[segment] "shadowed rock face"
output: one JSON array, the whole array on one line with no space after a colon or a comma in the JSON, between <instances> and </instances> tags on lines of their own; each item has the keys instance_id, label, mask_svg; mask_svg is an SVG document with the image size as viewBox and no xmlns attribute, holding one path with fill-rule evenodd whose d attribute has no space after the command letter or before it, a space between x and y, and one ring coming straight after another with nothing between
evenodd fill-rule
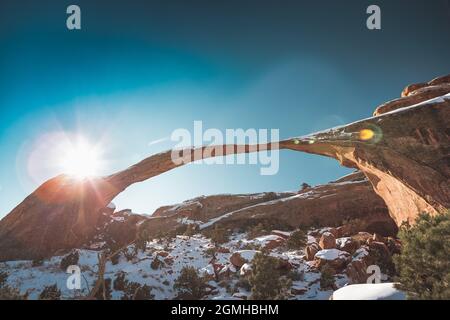
<instances>
[{"instance_id":1,"label":"shadowed rock face","mask_svg":"<svg viewBox=\"0 0 450 320\"><path fill-rule=\"evenodd\" d=\"M277 144L216 146L198 148L203 157L252 152L277 148L319 154L337 159L342 165L359 169L366 175L376 192L385 202L393 219L398 224L405 220L413 222L418 213L424 211L435 214L450 207L450 141L450 100L448 95L440 97L447 89L449 76L403 90L404 97L397 101L380 106L376 112L378 116L313 135L281 141ZM174 163L171 158L171 150L150 157L125 170L107 177L78 181L65 176L59 176L47 181L0 221L0 260L24 259L37 258L51 254L58 250L78 247L96 235L98 223L107 204L129 186L183 165ZM360 199L347 194L341 199L337 198L334 205L327 206L329 216L341 216L342 210L350 208L339 204L345 199ZM411 107L412 103L422 102L432 96L440 98ZM308 212L301 215L320 215L320 210ZM279 210L272 210L277 214L284 213ZM194 160L188 157L184 163ZM365 194L373 191L366 188ZM438 86L442 89L431 88Z\"/></svg>"},{"instance_id":2,"label":"shadowed rock face","mask_svg":"<svg viewBox=\"0 0 450 320\"><path fill-rule=\"evenodd\" d=\"M365 174L372 184L375 190L384 200L392 217L398 225L407 220L413 223L420 211L435 214L448 209L450 205L450 95L448 94L424 101L421 94L430 88L439 86L446 89L441 92L449 92L450 76L434 79L429 86L425 85L411 93L406 88L400 105L396 100L392 106L388 103L378 108L378 113L386 106L390 106L387 113L338 128L298 139L280 143L281 148L285 148L328 156L339 160L344 166L357 168ZM421 101L419 104L411 105L410 97L414 97L414 102ZM373 137L367 140L367 130L373 133Z\"/></svg>"}]
</instances>

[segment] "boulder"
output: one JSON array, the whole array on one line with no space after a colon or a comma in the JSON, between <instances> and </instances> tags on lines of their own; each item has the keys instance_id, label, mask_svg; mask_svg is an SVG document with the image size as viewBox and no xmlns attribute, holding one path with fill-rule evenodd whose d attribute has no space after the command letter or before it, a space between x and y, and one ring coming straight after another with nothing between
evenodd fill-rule
<instances>
[{"instance_id":1,"label":"boulder","mask_svg":"<svg viewBox=\"0 0 450 320\"><path fill-rule=\"evenodd\" d=\"M230 253L230 250L228 248L222 247L218 247L216 250L217 253Z\"/></svg>"},{"instance_id":2,"label":"boulder","mask_svg":"<svg viewBox=\"0 0 450 320\"><path fill-rule=\"evenodd\" d=\"M348 252L349 254L353 254L360 246L360 243L354 239L350 237L343 237L345 238L340 238L336 239L337 248L340 250Z\"/></svg>"},{"instance_id":3,"label":"boulder","mask_svg":"<svg viewBox=\"0 0 450 320\"><path fill-rule=\"evenodd\" d=\"M230 257L230 262L235 266L239 268L240 268L246 263L251 262L256 254L260 252L261 251L255 250L241 250L233 253Z\"/></svg>"},{"instance_id":4,"label":"boulder","mask_svg":"<svg viewBox=\"0 0 450 320\"><path fill-rule=\"evenodd\" d=\"M320 249L319 245L314 243L313 244L307 245L305 248L305 258L307 261L311 261L315 259L314 258L316 254Z\"/></svg>"},{"instance_id":5,"label":"boulder","mask_svg":"<svg viewBox=\"0 0 450 320\"><path fill-rule=\"evenodd\" d=\"M353 254L352 259L345 269L345 272L351 284L365 283L369 275L367 271L368 266L371 264L370 261L369 248L366 246L362 246Z\"/></svg>"},{"instance_id":6,"label":"boulder","mask_svg":"<svg viewBox=\"0 0 450 320\"><path fill-rule=\"evenodd\" d=\"M357 241L362 244L363 243L365 243L369 240L367 239L372 239L373 235L367 232L358 232L357 234L352 236L352 240L353 238L356 242Z\"/></svg>"},{"instance_id":7,"label":"boulder","mask_svg":"<svg viewBox=\"0 0 450 320\"><path fill-rule=\"evenodd\" d=\"M379 242L383 242L383 244L386 240L385 238L376 233L374 233L372 239L374 240L372 241Z\"/></svg>"},{"instance_id":8,"label":"boulder","mask_svg":"<svg viewBox=\"0 0 450 320\"><path fill-rule=\"evenodd\" d=\"M291 232L282 231L278 230L273 230L272 229L271 234L276 235L283 238L287 240L290 236Z\"/></svg>"},{"instance_id":9,"label":"boulder","mask_svg":"<svg viewBox=\"0 0 450 320\"><path fill-rule=\"evenodd\" d=\"M331 249L336 248L336 239L334 235L330 232L327 232L323 233L319 241L319 246L323 249Z\"/></svg>"},{"instance_id":10,"label":"boulder","mask_svg":"<svg viewBox=\"0 0 450 320\"><path fill-rule=\"evenodd\" d=\"M224 266L220 269L217 274L217 278L220 282L222 280L229 279L235 272L236 274L236 269L232 264L228 264Z\"/></svg>"},{"instance_id":11,"label":"boulder","mask_svg":"<svg viewBox=\"0 0 450 320\"><path fill-rule=\"evenodd\" d=\"M157 251L156 254L157 256L166 257L169 255L169 252L161 250L162 251Z\"/></svg>"},{"instance_id":12,"label":"boulder","mask_svg":"<svg viewBox=\"0 0 450 320\"><path fill-rule=\"evenodd\" d=\"M246 276L250 274L252 270L252 268L250 264L246 263L244 263L240 269L240 273L239 271L240 276Z\"/></svg>"},{"instance_id":13,"label":"boulder","mask_svg":"<svg viewBox=\"0 0 450 320\"><path fill-rule=\"evenodd\" d=\"M259 245L262 248L267 250L271 250L281 246L286 242L286 238L276 235L266 235L268 236L264 236L258 237L254 239L253 240L254 243Z\"/></svg>"},{"instance_id":14,"label":"boulder","mask_svg":"<svg viewBox=\"0 0 450 320\"><path fill-rule=\"evenodd\" d=\"M336 249L324 249L316 253L315 257L316 267L320 269L321 268L326 265L337 271L342 270L350 260L350 254L344 251Z\"/></svg>"}]
</instances>

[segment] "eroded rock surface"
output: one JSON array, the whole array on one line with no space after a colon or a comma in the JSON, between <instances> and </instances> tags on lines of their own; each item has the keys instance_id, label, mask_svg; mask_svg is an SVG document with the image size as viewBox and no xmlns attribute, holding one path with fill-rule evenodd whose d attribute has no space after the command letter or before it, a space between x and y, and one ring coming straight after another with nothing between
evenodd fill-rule
<instances>
[{"instance_id":1,"label":"eroded rock surface","mask_svg":"<svg viewBox=\"0 0 450 320\"><path fill-rule=\"evenodd\" d=\"M47 181L0 221L0 260L22 259L26 258L33 259L52 254L57 251L81 246L96 236L107 206L115 197L132 184L148 179L194 160L193 155L201 154L203 158L232 154L253 152L277 148L319 154L337 159L343 165L361 170L370 182L349 183L343 182L320 186L286 198L282 196L271 201L240 203L235 201L232 213L224 221L241 221L245 219L277 219L289 225L320 223L324 225L339 225L344 217L365 217L369 220L386 222L386 205L390 215L398 225L407 220L412 223L420 212L438 213L450 208L450 107L449 76L433 79L428 83L407 87L403 92L403 98L380 106L373 117L344 126L308 136L284 140L279 143L241 146L237 145L201 147L187 150L192 151L182 164L173 162L170 151L154 155L127 169L110 176L81 181L74 180L66 176L59 176ZM155 217L143 224L152 230L164 230L172 227L178 216L167 216L167 209L162 209ZM227 209L212 205L215 216L227 213ZM211 218L205 210L203 219ZM191 211L200 210L194 206Z\"/></svg>"}]
</instances>

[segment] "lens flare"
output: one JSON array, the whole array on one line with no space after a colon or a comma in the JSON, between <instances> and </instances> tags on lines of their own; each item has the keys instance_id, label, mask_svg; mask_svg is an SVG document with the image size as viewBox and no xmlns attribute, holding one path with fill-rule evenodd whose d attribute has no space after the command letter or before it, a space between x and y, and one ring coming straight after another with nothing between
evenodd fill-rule
<instances>
[{"instance_id":1,"label":"lens flare","mask_svg":"<svg viewBox=\"0 0 450 320\"><path fill-rule=\"evenodd\" d=\"M375 132L373 130L369 129L363 129L359 131L359 139L365 141L371 140L375 135Z\"/></svg>"}]
</instances>

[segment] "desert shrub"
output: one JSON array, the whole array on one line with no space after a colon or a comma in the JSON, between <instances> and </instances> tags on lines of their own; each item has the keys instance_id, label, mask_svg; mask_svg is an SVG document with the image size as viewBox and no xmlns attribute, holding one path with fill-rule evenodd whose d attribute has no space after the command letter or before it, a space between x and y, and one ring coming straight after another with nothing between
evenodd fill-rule
<instances>
[{"instance_id":1,"label":"desert shrub","mask_svg":"<svg viewBox=\"0 0 450 320\"><path fill-rule=\"evenodd\" d=\"M61 291L58 288L56 284L53 284L55 285L45 286L43 290L39 295L39 300L60 300L61 295Z\"/></svg>"},{"instance_id":2,"label":"desert shrub","mask_svg":"<svg viewBox=\"0 0 450 320\"><path fill-rule=\"evenodd\" d=\"M27 299L26 295L21 295L18 289L13 288L9 286L0 286L0 300L25 300Z\"/></svg>"},{"instance_id":3,"label":"desert shrub","mask_svg":"<svg viewBox=\"0 0 450 320\"><path fill-rule=\"evenodd\" d=\"M174 284L174 288L177 292L179 298L189 300L194 299L201 299L205 295L206 285L206 280L198 274L196 269L192 267L183 267L181 271L180 276L175 280Z\"/></svg>"},{"instance_id":4,"label":"desert shrub","mask_svg":"<svg viewBox=\"0 0 450 320\"><path fill-rule=\"evenodd\" d=\"M149 300L154 299L154 295L151 292L151 287L145 284L141 286L135 291L134 300Z\"/></svg>"},{"instance_id":5,"label":"desert shrub","mask_svg":"<svg viewBox=\"0 0 450 320\"><path fill-rule=\"evenodd\" d=\"M179 235L184 235L184 234L186 231L188 227L186 224L182 224L178 226L177 226L174 231L174 236Z\"/></svg>"},{"instance_id":6,"label":"desert shrub","mask_svg":"<svg viewBox=\"0 0 450 320\"><path fill-rule=\"evenodd\" d=\"M184 233L185 236L192 236L197 233L198 233L199 228L198 225L194 224L188 224Z\"/></svg>"},{"instance_id":7,"label":"desert shrub","mask_svg":"<svg viewBox=\"0 0 450 320\"><path fill-rule=\"evenodd\" d=\"M289 279L291 279L293 281L302 281L304 280L304 276L305 274L303 270L290 270L287 275Z\"/></svg>"},{"instance_id":8,"label":"desert shrub","mask_svg":"<svg viewBox=\"0 0 450 320\"><path fill-rule=\"evenodd\" d=\"M138 284L140 283L134 282L127 282L127 283L123 291L124 292L121 298L121 300L150 300L154 298L154 296L151 292L151 287L145 284L143 285Z\"/></svg>"},{"instance_id":9,"label":"desert shrub","mask_svg":"<svg viewBox=\"0 0 450 320\"><path fill-rule=\"evenodd\" d=\"M95 296L96 299L101 300L110 300L112 296L111 286L111 282L112 282L110 278L105 278L107 279L104 279L103 283L99 290L97 292Z\"/></svg>"},{"instance_id":10,"label":"desert shrub","mask_svg":"<svg viewBox=\"0 0 450 320\"><path fill-rule=\"evenodd\" d=\"M206 257L215 257L217 249L213 247L211 247L207 249L204 252Z\"/></svg>"},{"instance_id":11,"label":"desert shrub","mask_svg":"<svg viewBox=\"0 0 450 320\"><path fill-rule=\"evenodd\" d=\"M207 232L206 236L210 238L211 238L212 242L217 245L220 244L225 243L229 241L229 234L228 230L223 227L218 225L219 224L215 224L213 228Z\"/></svg>"},{"instance_id":12,"label":"desert shrub","mask_svg":"<svg viewBox=\"0 0 450 320\"><path fill-rule=\"evenodd\" d=\"M275 200L279 198L275 192L268 192L263 195L263 202L265 202Z\"/></svg>"},{"instance_id":13,"label":"desert shrub","mask_svg":"<svg viewBox=\"0 0 450 320\"><path fill-rule=\"evenodd\" d=\"M147 230L145 229L143 229L138 232L135 242L135 246L134 246L136 253L137 254L139 250L143 252L146 250L147 241L149 241L149 235Z\"/></svg>"},{"instance_id":14,"label":"desert shrub","mask_svg":"<svg viewBox=\"0 0 450 320\"><path fill-rule=\"evenodd\" d=\"M0 300L23 300L27 298L26 296L20 294L19 290L16 289L11 287L6 284L7 283L8 273L2 271L1 273L0 271Z\"/></svg>"},{"instance_id":15,"label":"desert shrub","mask_svg":"<svg viewBox=\"0 0 450 320\"><path fill-rule=\"evenodd\" d=\"M5 286L8 276L9 276L8 273L1 271L0 274L0 287L1 289L4 285Z\"/></svg>"},{"instance_id":16,"label":"desert shrub","mask_svg":"<svg viewBox=\"0 0 450 320\"><path fill-rule=\"evenodd\" d=\"M151 292L151 287L147 285L142 285L136 282L131 282L126 279L126 273L122 272L117 273L115 278L113 282L113 289L119 291L123 291L123 296L122 294L121 300L149 300L154 298L154 296Z\"/></svg>"},{"instance_id":17,"label":"desert shrub","mask_svg":"<svg viewBox=\"0 0 450 320\"><path fill-rule=\"evenodd\" d=\"M267 229L265 227L262 223L258 223L258 224L250 228L247 235L249 239L253 239L257 237L261 236L267 233Z\"/></svg>"},{"instance_id":18,"label":"desert shrub","mask_svg":"<svg viewBox=\"0 0 450 320\"><path fill-rule=\"evenodd\" d=\"M296 230L290 235L286 243L288 249L295 250L299 250L304 248L307 243L307 238L306 233L302 230Z\"/></svg>"},{"instance_id":19,"label":"desert shrub","mask_svg":"<svg viewBox=\"0 0 450 320\"><path fill-rule=\"evenodd\" d=\"M251 291L251 285L247 277L244 277L242 275L236 283L236 288L241 288L247 291Z\"/></svg>"},{"instance_id":20,"label":"desert shrub","mask_svg":"<svg viewBox=\"0 0 450 320\"><path fill-rule=\"evenodd\" d=\"M303 182L300 187L300 191L304 191L312 187L308 184L309 183Z\"/></svg>"},{"instance_id":21,"label":"desert shrub","mask_svg":"<svg viewBox=\"0 0 450 320\"><path fill-rule=\"evenodd\" d=\"M402 243L402 251L400 255L394 255L394 262L399 275L396 280L400 283L396 286L407 293L407 299L450 299L450 232L450 211L432 217L428 214L421 214L416 220L414 226L404 225L400 228L399 237Z\"/></svg>"},{"instance_id":22,"label":"desert shrub","mask_svg":"<svg viewBox=\"0 0 450 320\"><path fill-rule=\"evenodd\" d=\"M288 298L291 285L291 280L286 277L280 270L279 266L280 262L277 258L261 253L257 253L252 261L252 270L248 278L249 283L251 287L251 299L256 300L279 300Z\"/></svg>"},{"instance_id":23,"label":"desert shrub","mask_svg":"<svg viewBox=\"0 0 450 320\"><path fill-rule=\"evenodd\" d=\"M162 264L162 262L157 255L156 258L155 256L151 263L151 267L153 270L157 270L157 269L161 268Z\"/></svg>"},{"instance_id":24,"label":"desert shrub","mask_svg":"<svg viewBox=\"0 0 450 320\"><path fill-rule=\"evenodd\" d=\"M32 261L32 267L35 267L42 266L44 261L43 259L35 259L33 260Z\"/></svg>"},{"instance_id":25,"label":"desert shrub","mask_svg":"<svg viewBox=\"0 0 450 320\"><path fill-rule=\"evenodd\" d=\"M262 245L255 243L245 243L239 246L243 250L251 250L264 251L263 247L262 249L261 246Z\"/></svg>"},{"instance_id":26,"label":"desert shrub","mask_svg":"<svg viewBox=\"0 0 450 320\"><path fill-rule=\"evenodd\" d=\"M123 250L123 254L127 261L132 261L137 255L137 251L135 246L130 247L132 248L126 248Z\"/></svg>"},{"instance_id":27,"label":"desert shrub","mask_svg":"<svg viewBox=\"0 0 450 320\"><path fill-rule=\"evenodd\" d=\"M335 288L335 280L334 276L335 272L330 266L326 265L325 266L321 268L320 287L324 290L334 290Z\"/></svg>"},{"instance_id":28,"label":"desert shrub","mask_svg":"<svg viewBox=\"0 0 450 320\"><path fill-rule=\"evenodd\" d=\"M113 265L117 265L119 263L120 259L120 253L118 253L116 254L112 256L111 256L110 260L112 264Z\"/></svg>"},{"instance_id":29,"label":"desert shrub","mask_svg":"<svg viewBox=\"0 0 450 320\"><path fill-rule=\"evenodd\" d=\"M66 271L69 266L72 265L77 265L79 260L79 254L77 250L74 250L62 258L60 264L60 268L64 271Z\"/></svg>"},{"instance_id":30,"label":"desert shrub","mask_svg":"<svg viewBox=\"0 0 450 320\"><path fill-rule=\"evenodd\" d=\"M126 277L125 273L121 271L117 273L115 278L113 282L113 286L114 290L116 290L123 291L125 288L128 282L126 279Z\"/></svg>"}]
</instances>

